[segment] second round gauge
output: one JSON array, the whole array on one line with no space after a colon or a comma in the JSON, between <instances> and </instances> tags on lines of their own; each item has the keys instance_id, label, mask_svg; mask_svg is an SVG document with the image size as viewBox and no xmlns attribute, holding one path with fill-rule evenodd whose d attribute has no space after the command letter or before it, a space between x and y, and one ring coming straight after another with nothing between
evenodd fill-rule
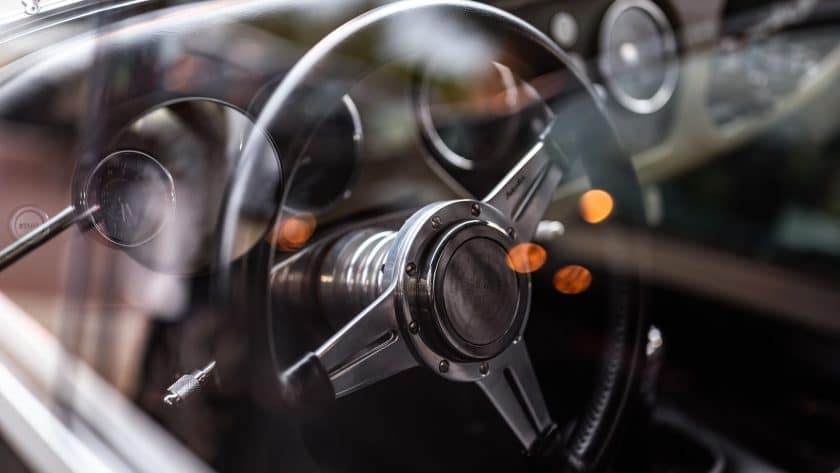
<instances>
[{"instance_id":1,"label":"second round gauge","mask_svg":"<svg viewBox=\"0 0 840 473\"><path fill-rule=\"evenodd\" d=\"M148 154L137 150L121 150L111 154L99 163L90 176L85 187L85 204L87 208L93 210L92 215L95 227L104 238L119 246L132 247L144 244L159 234L173 213L176 203L175 186L172 176L158 161Z\"/></svg>"},{"instance_id":2,"label":"second round gauge","mask_svg":"<svg viewBox=\"0 0 840 473\"><path fill-rule=\"evenodd\" d=\"M513 67L497 62L465 70L453 70L451 64L433 61L424 68L415 86L415 106L421 136L435 161L465 189L474 195L482 195L488 191L492 180L500 177L539 140L552 116L539 92L529 83L515 73Z\"/></svg>"},{"instance_id":3,"label":"second round gauge","mask_svg":"<svg viewBox=\"0 0 840 473\"><path fill-rule=\"evenodd\" d=\"M159 106L140 116L117 136L111 147L118 150L101 161L91 174L86 187L85 205L94 209L93 216L96 229L110 242L124 248L134 259L155 270L183 274L202 272L211 268L217 255L220 219L231 181L243 154L245 142L259 144L248 149L255 150L247 176L237 176L247 180L241 208L236 209L234 258L244 254L265 235L278 207L280 184L280 163L272 142L266 133L256 129L251 119L237 108L221 102L205 99L184 99Z\"/></svg>"},{"instance_id":4,"label":"second round gauge","mask_svg":"<svg viewBox=\"0 0 840 473\"><path fill-rule=\"evenodd\" d=\"M639 114L648 114L660 111L672 97L676 87L678 76L676 39L669 21L663 10L650 0L618 0L608 9L601 24L600 37L600 69L610 93L619 104L630 111Z\"/></svg>"}]
</instances>

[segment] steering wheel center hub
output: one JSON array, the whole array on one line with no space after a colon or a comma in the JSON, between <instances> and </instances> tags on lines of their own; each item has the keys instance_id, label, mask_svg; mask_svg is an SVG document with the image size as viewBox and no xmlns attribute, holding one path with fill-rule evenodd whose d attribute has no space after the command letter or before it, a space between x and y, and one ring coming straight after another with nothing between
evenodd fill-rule
<instances>
[{"instance_id":1,"label":"steering wheel center hub","mask_svg":"<svg viewBox=\"0 0 840 473\"><path fill-rule=\"evenodd\" d=\"M527 280L523 280L506 265L507 254L513 242L504 232L487 221L476 219L456 223L438 239L431 253L425 302L432 306L434 327L444 344L444 351L454 352L452 356L468 359L485 359L496 355L511 343L518 333L518 325L524 315L520 309L520 303L527 295Z\"/></svg>"},{"instance_id":2,"label":"steering wheel center hub","mask_svg":"<svg viewBox=\"0 0 840 473\"><path fill-rule=\"evenodd\" d=\"M479 346L488 345L503 337L514 321L515 309L518 297L516 276L505 265L506 252L504 247L488 238L473 238L460 245L447 261L438 264L439 271L443 274L439 290L443 302L444 314L454 330L465 342Z\"/></svg>"},{"instance_id":3,"label":"steering wheel center hub","mask_svg":"<svg viewBox=\"0 0 840 473\"><path fill-rule=\"evenodd\" d=\"M417 327L411 340L421 355L428 355L428 363L435 366L444 358L449 363L476 364L499 355L520 336L526 322L530 295L530 282L527 275L515 272L507 265L507 255L515 242L504 229L509 224L501 213L489 205L467 201L455 201L434 205L420 211L411 218L397 239L397 246L402 248L402 264L416 270L403 272L400 283L406 300L405 320L409 326Z\"/></svg>"}]
</instances>

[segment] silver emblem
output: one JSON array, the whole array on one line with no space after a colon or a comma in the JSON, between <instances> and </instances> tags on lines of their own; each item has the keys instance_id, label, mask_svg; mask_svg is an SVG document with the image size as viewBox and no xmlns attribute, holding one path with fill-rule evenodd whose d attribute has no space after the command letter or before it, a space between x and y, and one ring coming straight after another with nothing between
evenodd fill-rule
<instances>
[{"instance_id":1,"label":"silver emblem","mask_svg":"<svg viewBox=\"0 0 840 473\"><path fill-rule=\"evenodd\" d=\"M25 13L28 15L35 15L41 12L40 0L21 0L21 4L23 5Z\"/></svg>"},{"instance_id":2,"label":"silver emblem","mask_svg":"<svg viewBox=\"0 0 840 473\"><path fill-rule=\"evenodd\" d=\"M39 208L34 206L24 206L15 211L10 220L10 230L14 238L18 239L28 233L48 220L48 214Z\"/></svg>"}]
</instances>

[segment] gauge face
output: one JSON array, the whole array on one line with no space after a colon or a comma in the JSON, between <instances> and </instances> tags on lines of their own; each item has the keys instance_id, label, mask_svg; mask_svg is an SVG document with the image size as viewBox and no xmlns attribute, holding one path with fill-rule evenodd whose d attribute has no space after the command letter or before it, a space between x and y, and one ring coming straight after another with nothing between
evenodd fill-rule
<instances>
[{"instance_id":1,"label":"gauge face","mask_svg":"<svg viewBox=\"0 0 840 473\"><path fill-rule=\"evenodd\" d=\"M345 95L342 100L342 104L320 124L315 136L308 144L303 156L294 169L294 174L289 183L290 190L287 195L285 205L291 209L318 214L326 210L345 197L352 186L356 176L362 132L360 116L355 104L349 96Z\"/></svg>"},{"instance_id":2,"label":"gauge face","mask_svg":"<svg viewBox=\"0 0 840 473\"><path fill-rule=\"evenodd\" d=\"M537 89L527 80L516 73L515 65L506 65L495 61L463 71L454 69L446 62L431 61L424 69L415 88L415 111L422 139L430 152L432 168L439 171L456 191L478 196L486 194L499 179L539 140L554 116Z\"/></svg>"},{"instance_id":3,"label":"gauge face","mask_svg":"<svg viewBox=\"0 0 840 473\"><path fill-rule=\"evenodd\" d=\"M126 151L106 159L91 177L87 199L90 205L100 205L99 230L110 240L131 248L125 252L149 269L174 274L196 274L209 270L216 263L221 225L228 225L234 241L232 258L238 258L257 245L265 236L278 209L280 189L280 163L272 141L239 108L213 100L189 98L163 104L137 117L112 140L113 146ZM225 208L236 188L236 204Z\"/></svg>"},{"instance_id":4,"label":"gauge face","mask_svg":"<svg viewBox=\"0 0 840 473\"><path fill-rule=\"evenodd\" d=\"M318 215L324 213L349 196L356 181L363 138L361 117L355 102L349 95L344 95L339 105L320 123L303 150L300 159L294 160L290 159L283 163L289 171L288 190L285 194L284 207L292 212ZM294 139L288 131L296 129L296 123L299 119L292 115L275 117L268 131L278 144L284 144ZM259 112L263 110L279 82L271 81L256 96L248 109ZM295 104L292 108L303 107Z\"/></svg>"},{"instance_id":5,"label":"gauge face","mask_svg":"<svg viewBox=\"0 0 840 473\"><path fill-rule=\"evenodd\" d=\"M131 247L140 245L154 238L162 229L173 212L175 204L174 182L168 171L157 161L148 154L133 150L122 150L108 156L100 162L89 177L85 190L85 204L88 209L96 209L91 213L95 227L103 237L117 245Z\"/></svg>"},{"instance_id":6,"label":"gauge face","mask_svg":"<svg viewBox=\"0 0 840 473\"><path fill-rule=\"evenodd\" d=\"M510 68L499 63L494 64L474 76L453 79L444 75L434 75L438 72L432 67L420 87L418 113L423 137L437 158L447 166L469 171L480 169L484 170L509 158L521 156L537 141L550 119L550 113L538 93L532 86L516 77Z\"/></svg>"},{"instance_id":7,"label":"gauge face","mask_svg":"<svg viewBox=\"0 0 840 473\"><path fill-rule=\"evenodd\" d=\"M606 13L601 28L601 48L600 67L608 88L616 101L629 110L641 114L653 113L662 108L670 99L675 89L678 72L676 62L676 44L673 31L665 15L659 7L647 0L631 0L615 2Z\"/></svg>"}]
</instances>

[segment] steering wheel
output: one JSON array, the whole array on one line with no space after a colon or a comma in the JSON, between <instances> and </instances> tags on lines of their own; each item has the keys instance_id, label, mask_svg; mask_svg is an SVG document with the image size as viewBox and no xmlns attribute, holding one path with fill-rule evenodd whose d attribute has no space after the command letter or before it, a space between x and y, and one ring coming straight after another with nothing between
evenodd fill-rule
<instances>
[{"instance_id":1,"label":"steering wheel","mask_svg":"<svg viewBox=\"0 0 840 473\"><path fill-rule=\"evenodd\" d=\"M323 286L315 293L331 295L330 303L340 311L361 310L345 314L344 326L292 365L280 363L276 368L279 391L286 404L302 409L349 394L414 366L424 367L447 381L478 384L529 454L576 471L600 470L626 412L643 363L643 334L646 327L633 277L623 279L618 291L624 303L612 316L596 392L572 429L559 429L547 408L523 338L531 306L530 275L509 270L505 257L514 245L532 240L539 222L572 163L580 162L593 186L609 191L616 203L615 214L629 221L640 221L643 213L639 188L634 171L589 83L575 70L565 53L538 30L512 15L490 6L461 0L405 1L382 6L355 18L325 37L300 59L279 84L257 120L256 129L272 129L282 118L291 139L277 145L286 162L298 161L313 131L358 81L387 63L402 62L419 69L438 56L437 42L406 42L391 48L360 48L364 43L388 37L387 33L424 17L456 19L461 28L458 36L483 35L519 53L525 67L515 71L524 76L560 69L565 74L567 90L584 91L577 94L556 94L548 100L554 119L531 148L485 197L434 202L410 212L397 231L381 231L376 220L356 223L348 231L309 246L273 267L267 291L272 291L295 264L310 268L315 261L336 277L306 283ZM262 142L256 135L245 144L236 177L229 190L220 239L219 258L229 262L233 246L237 211L244 203L249 175ZM423 22L425 35L440 37L451 35L444 22ZM499 49L487 48L485 61L498 60ZM284 172L285 190L296 173ZM231 272L222 272L222 280L230 286ZM284 208L277 217L279 223L287 212Z\"/></svg>"}]
</instances>

